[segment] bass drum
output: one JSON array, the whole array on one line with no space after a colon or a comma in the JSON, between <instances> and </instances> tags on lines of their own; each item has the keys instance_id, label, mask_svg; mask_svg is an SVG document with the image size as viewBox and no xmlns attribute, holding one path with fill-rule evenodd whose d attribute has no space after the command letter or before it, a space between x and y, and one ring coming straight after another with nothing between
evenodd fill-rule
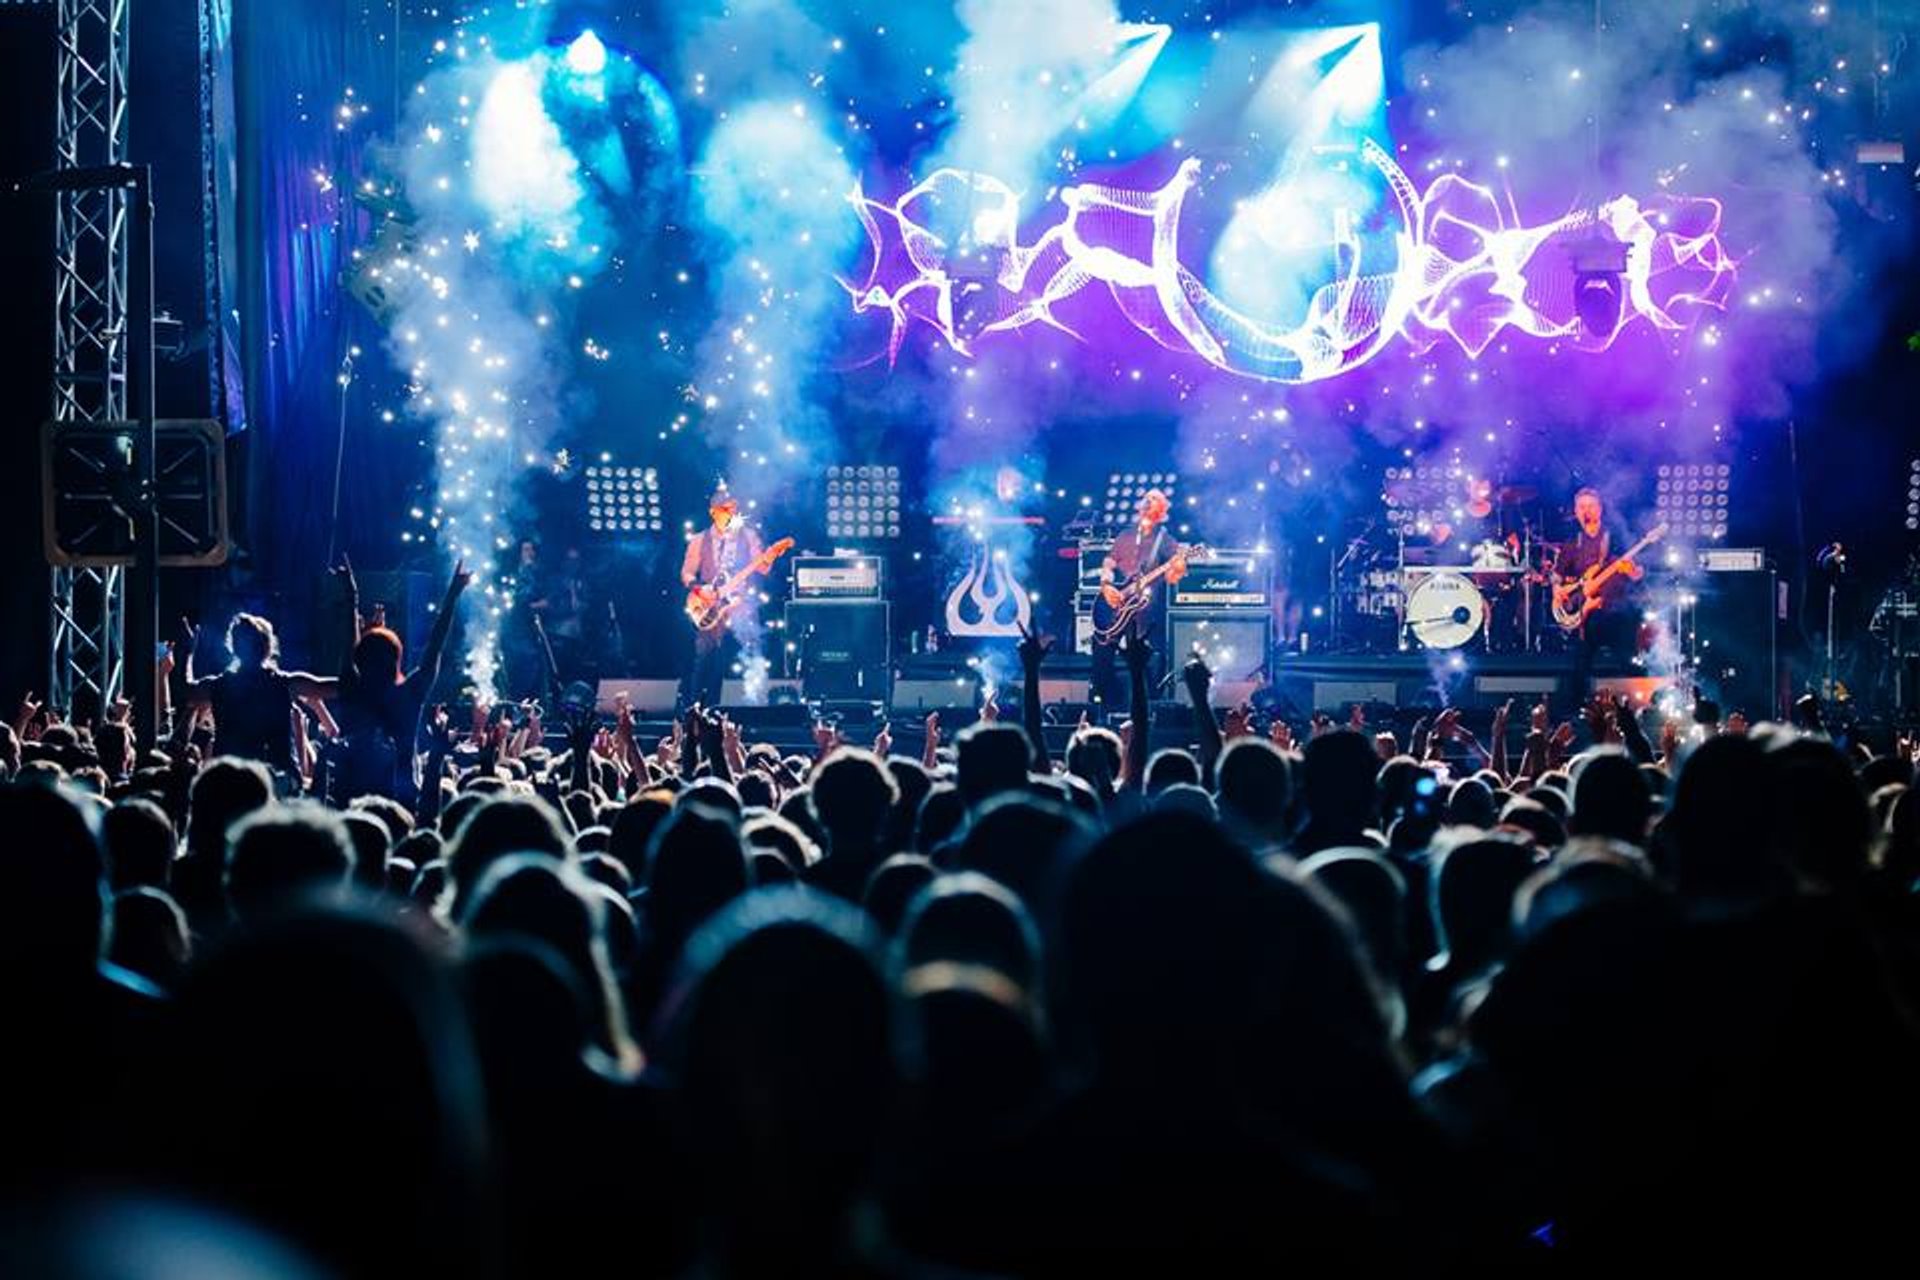
<instances>
[{"instance_id":1,"label":"bass drum","mask_svg":"<svg viewBox=\"0 0 1920 1280\"><path fill-rule=\"evenodd\" d=\"M1406 610L1407 628L1422 646L1431 649L1457 649L1469 643L1484 625L1487 614L1486 598L1468 577L1454 572L1434 572L1412 585L1407 597Z\"/></svg>"}]
</instances>

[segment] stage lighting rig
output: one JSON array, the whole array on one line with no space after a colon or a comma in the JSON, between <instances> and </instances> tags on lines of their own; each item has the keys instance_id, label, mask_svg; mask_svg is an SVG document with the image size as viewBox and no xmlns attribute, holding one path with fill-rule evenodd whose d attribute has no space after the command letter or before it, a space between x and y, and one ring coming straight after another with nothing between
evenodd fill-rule
<instances>
[{"instance_id":1,"label":"stage lighting rig","mask_svg":"<svg viewBox=\"0 0 1920 1280\"><path fill-rule=\"evenodd\" d=\"M1658 519L1669 526L1670 536L1676 542L1721 540L1727 535L1730 503L1730 467L1723 463L1687 463L1683 464L1661 464L1656 471L1656 507Z\"/></svg>"},{"instance_id":2,"label":"stage lighting rig","mask_svg":"<svg viewBox=\"0 0 1920 1280\"><path fill-rule=\"evenodd\" d=\"M1131 524L1138 514L1141 501L1149 490L1158 488L1176 507L1180 479L1176 473L1169 471L1128 471L1109 473L1103 498L1096 506L1094 524L1109 530L1121 530Z\"/></svg>"},{"instance_id":3,"label":"stage lighting rig","mask_svg":"<svg viewBox=\"0 0 1920 1280\"><path fill-rule=\"evenodd\" d=\"M826 531L829 538L849 541L888 540L901 538L902 487L899 466L867 464L829 466L826 473Z\"/></svg>"},{"instance_id":4,"label":"stage lighting rig","mask_svg":"<svg viewBox=\"0 0 1920 1280\"><path fill-rule=\"evenodd\" d=\"M1910 460L1907 475L1907 486L1904 513L1904 527L1909 533L1920 531L1920 456Z\"/></svg>"},{"instance_id":5,"label":"stage lighting rig","mask_svg":"<svg viewBox=\"0 0 1920 1280\"><path fill-rule=\"evenodd\" d=\"M602 455L601 463L584 468L585 499L589 530L612 536L661 533L664 529L660 483L657 468L613 464L607 455Z\"/></svg>"}]
</instances>

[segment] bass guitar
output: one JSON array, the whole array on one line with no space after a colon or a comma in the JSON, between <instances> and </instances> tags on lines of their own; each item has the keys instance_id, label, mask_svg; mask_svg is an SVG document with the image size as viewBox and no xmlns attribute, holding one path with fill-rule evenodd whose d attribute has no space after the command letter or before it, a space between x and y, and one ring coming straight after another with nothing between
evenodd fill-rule
<instances>
[{"instance_id":1,"label":"bass guitar","mask_svg":"<svg viewBox=\"0 0 1920 1280\"><path fill-rule=\"evenodd\" d=\"M753 576L766 574L780 557L793 547L794 539L787 536L768 546L756 557L738 570L715 583L698 585L689 590L684 607L687 616L697 630L704 632L714 631L726 625L733 609Z\"/></svg>"},{"instance_id":2,"label":"bass guitar","mask_svg":"<svg viewBox=\"0 0 1920 1280\"><path fill-rule=\"evenodd\" d=\"M1172 572L1183 572L1189 560L1204 559L1209 553L1204 543L1178 548L1170 559L1155 569L1139 575L1116 588L1120 598L1117 604L1103 597L1095 603L1093 618L1095 639L1102 644L1112 644L1125 634L1135 617L1150 606L1155 587Z\"/></svg>"},{"instance_id":3,"label":"bass guitar","mask_svg":"<svg viewBox=\"0 0 1920 1280\"><path fill-rule=\"evenodd\" d=\"M1663 523L1654 528L1620 556L1602 565L1596 565L1577 578L1557 583L1552 590L1552 614L1556 622L1563 630L1570 632L1579 630L1590 615L1603 605L1602 587L1624 570L1624 566L1642 551L1664 537L1669 527Z\"/></svg>"}]
</instances>

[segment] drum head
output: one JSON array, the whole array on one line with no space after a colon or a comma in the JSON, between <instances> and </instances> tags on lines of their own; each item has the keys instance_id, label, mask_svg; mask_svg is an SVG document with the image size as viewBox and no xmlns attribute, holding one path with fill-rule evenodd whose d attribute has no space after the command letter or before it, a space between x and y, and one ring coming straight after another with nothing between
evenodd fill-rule
<instances>
[{"instance_id":1,"label":"drum head","mask_svg":"<svg viewBox=\"0 0 1920 1280\"><path fill-rule=\"evenodd\" d=\"M1457 573L1441 572L1429 575L1412 588L1407 598L1407 624L1416 639L1427 648L1452 649L1467 644L1480 629L1485 619L1486 605L1482 593L1469 579Z\"/></svg>"}]
</instances>

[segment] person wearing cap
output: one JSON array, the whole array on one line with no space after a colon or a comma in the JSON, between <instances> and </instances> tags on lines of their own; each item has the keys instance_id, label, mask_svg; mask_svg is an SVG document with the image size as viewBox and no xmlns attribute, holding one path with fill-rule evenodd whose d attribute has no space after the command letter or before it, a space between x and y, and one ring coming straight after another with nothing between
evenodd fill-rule
<instances>
[{"instance_id":1,"label":"person wearing cap","mask_svg":"<svg viewBox=\"0 0 1920 1280\"><path fill-rule=\"evenodd\" d=\"M710 526L689 541L682 565L681 582L687 590L720 583L758 558L763 550L760 536L741 519L738 499L722 483L709 500ZM758 646L757 596L750 590L740 596L728 625L710 630L693 629L692 653L688 674L682 688L682 701L687 705L698 702L712 708L720 703L730 635L750 650Z\"/></svg>"}]
</instances>

